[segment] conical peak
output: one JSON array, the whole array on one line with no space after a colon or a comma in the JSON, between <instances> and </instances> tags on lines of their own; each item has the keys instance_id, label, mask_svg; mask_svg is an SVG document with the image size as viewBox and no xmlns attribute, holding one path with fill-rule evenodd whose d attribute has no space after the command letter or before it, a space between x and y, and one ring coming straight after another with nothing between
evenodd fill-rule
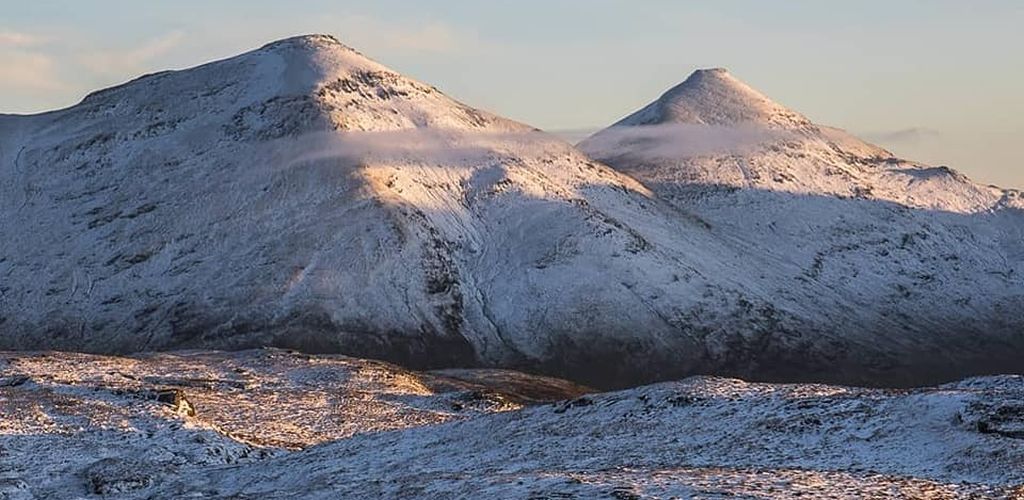
<instances>
[{"instance_id":1,"label":"conical peak","mask_svg":"<svg viewBox=\"0 0 1024 500\"><path fill-rule=\"evenodd\" d=\"M281 39L264 45L255 51L256 53L276 52L288 57L309 57L339 55L357 56L361 58L368 59L350 46L346 45L333 36L324 34L308 34Z\"/></svg>"},{"instance_id":2,"label":"conical peak","mask_svg":"<svg viewBox=\"0 0 1024 500\"><path fill-rule=\"evenodd\" d=\"M294 47L317 48L322 47L342 47L347 49L350 48L341 43L338 39L331 35L325 34L308 34L290 37L274 41L266 44L260 48L260 50L271 49L289 46Z\"/></svg>"},{"instance_id":3,"label":"conical peak","mask_svg":"<svg viewBox=\"0 0 1024 500\"><path fill-rule=\"evenodd\" d=\"M726 68L718 67L714 68L696 69L687 79L687 81L692 80L698 80L708 78L713 78L730 79L734 81L738 81L732 76Z\"/></svg>"},{"instance_id":4,"label":"conical peak","mask_svg":"<svg viewBox=\"0 0 1024 500\"><path fill-rule=\"evenodd\" d=\"M662 98L675 98L681 94L708 93L736 98L740 97L752 100L770 101L767 97L733 76L729 71L724 68L696 69L690 76L681 83L667 92Z\"/></svg>"},{"instance_id":5,"label":"conical peak","mask_svg":"<svg viewBox=\"0 0 1024 500\"><path fill-rule=\"evenodd\" d=\"M274 54L284 59L286 63L296 65L314 65L326 70L363 69L384 70L388 69L343 43L333 36L322 34L311 34L287 38L269 43L252 52L252 54Z\"/></svg>"},{"instance_id":6,"label":"conical peak","mask_svg":"<svg viewBox=\"0 0 1024 500\"><path fill-rule=\"evenodd\" d=\"M763 94L736 78L724 68L697 69L684 81L666 92L658 100L616 124L621 126L652 125L677 123L722 126L748 125L781 128L801 127L810 124L806 118L776 103Z\"/></svg>"}]
</instances>

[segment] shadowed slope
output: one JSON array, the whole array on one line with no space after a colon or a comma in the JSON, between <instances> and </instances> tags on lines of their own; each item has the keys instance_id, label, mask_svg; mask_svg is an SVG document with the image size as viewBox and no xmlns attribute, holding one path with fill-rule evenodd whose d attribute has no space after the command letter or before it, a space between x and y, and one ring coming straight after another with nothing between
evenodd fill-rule
<instances>
[{"instance_id":1,"label":"shadowed slope","mask_svg":"<svg viewBox=\"0 0 1024 500\"><path fill-rule=\"evenodd\" d=\"M903 380L880 377L891 383L915 384L964 374L1022 370L1017 360L1024 354L1024 323L1017 312L1024 304L1024 216L1021 192L979 185L949 168L927 166L895 158L888 152L835 129L816 125L764 97L722 70L700 71L647 107L579 144L582 150L640 181L659 197L708 221L716 233L774 262L783 278L760 277L776 298L794 297L813 289L820 297L795 299L806 305L818 304L833 329L862 353L875 352L880 356L864 365L865 372L903 373ZM692 137L711 138L715 148L695 149L687 146Z\"/></svg>"}]
</instances>

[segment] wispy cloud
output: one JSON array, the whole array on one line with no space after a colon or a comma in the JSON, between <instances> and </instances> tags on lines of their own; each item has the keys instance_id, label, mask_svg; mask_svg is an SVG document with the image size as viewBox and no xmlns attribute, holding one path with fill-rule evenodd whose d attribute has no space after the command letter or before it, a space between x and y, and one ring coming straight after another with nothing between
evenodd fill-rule
<instances>
[{"instance_id":1,"label":"wispy cloud","mask_svg":"<svg viewBox=\"0 0 1024 500\"><path fill-rule=\"evenodd\" d=\"M37 95L63 90L67 88L61 81L58 74L58 64L54 57L42 50L47 40L44 36L21 32L0 30L0 92L18 96Z\"/></svg>"},{"instance_id":2,"label":"wispy cloud","mask_svg":"<svg viewBox=\"0 0 1024 500\"><path fill-rule=\"evenodd\" d=\"M175 31L151 39L134 48L127 49L92 51L80 57L83 65L93 72L102 75L112 75L122 77L132 76L131 74L146 69L147 63L165 54L180 45L185 40L185 34L179 31Z\"/></svg>"},{"instance_id":3,"label":"wispy cloud","mask_svg":"<svg viewBox=\"0 0 1024 500\"><path fill-rule=\"evenodd\" d=\"M492 161L496 155L535 156L563 155L572 150L569 144L550 134L531 130L483 132L470 130L425 128L393 131L369 132L351 131L347 132L313 133L296 138L283 139L269 143L260 156L269 159L271 164L286 168L303 163L337 159L357 164L368 162L387 163L415 162L421 164L438 164L468 166Z\"/></svg>"},{"instance_id":4,"label":"wispy cloud","mask_svg":"<svg viewBox=\"0 0 1024 500\"><path fill-rule=\"evenodd\" d=\"M864 138L870 141L886 144L907 144L935 140L941 137L941 133L937 130L925 127L909 127L907 128L885 131L867 132L862 134Z\"/></svg>"},{"instance_id":5,"label":"wispy cloud","mask_svg":"<svg viewBox=\"0 0 1024 500\"><path fill-rule=\"evenodd\" d=\"M396 33L387 42L392 48L415 51L430 52L450 52L465 47L470 41L460 39L460 35L446 25L438 23L434 23L423 26L416 30L408 33Z\"/></svg>"},{"instance_id":6,"label":"wispy cloud","mask_svg":"<svg viewBox=\"0 0 1024 500\"><path fill-rule=\"evenodd\" d=\"M175 31L156 36L133 46L101 49L97 41L86 37L51 37L38 34L0 29L0 92L17 105L0 111L28 112L70 104L82 95L101 86L128 79L160 66L159 61L164 55L178 47L186 38L183 32Z\"/></svg>"},{"instance_id":7,"label":"wispy cloud","mask_svg":"<svg viewBox=\"0 0 1024 500\"><path fill-rule=\"evenodd\" d=\"M27 33L11 31L0 31L0 48L20 48L36 46L44 43L47 39L44 37Z\"/></svg>"},{"instance_id":8,"label":"wispy cloud","mask_svg":"<svg viewBox=\"0 0 1024 500\"><path fill-rule=\"evenodd\" d=\"M57 64L50 56L40 53L21 51L6 51L0 48L0 91L18 94L35 94L63 90L67 88L59 76Z\"/></svg>"}]
</instances>

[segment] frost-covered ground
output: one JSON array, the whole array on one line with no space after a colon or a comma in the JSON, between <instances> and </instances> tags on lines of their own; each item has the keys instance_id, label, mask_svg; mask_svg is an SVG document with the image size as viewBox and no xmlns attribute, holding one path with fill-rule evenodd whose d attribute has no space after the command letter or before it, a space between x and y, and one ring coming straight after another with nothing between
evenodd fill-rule
<instances>
[{"instance_id":1,"label":"frost-covered ground","mask_svg":"<svg viewBox=\"0 0 1024 500\"><path fill-rule=\"evenodd\" d=\"M569 383L511 372L462 370L443 374L412 372L384 363L334 356L308 356L273 349L237 353L189 352L119 357L58 353L7 353L0 356L0 498L71 498L105 494L118 498L327 498L354 497L669 498L906 497L913 498L1008 497L1024 494L1024 377L989 377L920 390L863 389L833 386L752 384L733 379L695 378L599 395ZM179 388L196 413L155 399L156 391Z\"/></svg>"},{"instance_id":2,"label":"frost-covered ground","mask_svg":"<svg viewBox=\"0 0 1024 500\"><path fill-rule=\"evenodd\" d=\"M113 357L68 353L0 353L0 482L0 498L24 484L38 498L65 497L87 492L110 492L153 484L197 467L248 462L353 435L444 423L486 413L516 410L529 403L577 396L589 390L567 382L504 371L455 371L447 375L411 372L386 363L336 356L312 356L271 349L231 353L189 352Z\"/></svg>"}]
</instances>

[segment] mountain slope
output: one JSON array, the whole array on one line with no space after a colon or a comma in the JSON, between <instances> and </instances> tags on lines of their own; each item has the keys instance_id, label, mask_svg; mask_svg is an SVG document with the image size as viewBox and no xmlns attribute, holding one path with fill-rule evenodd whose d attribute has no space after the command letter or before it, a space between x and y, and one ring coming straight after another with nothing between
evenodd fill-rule
<instances>
[{"instance_id":1,"label":"mountain slope","mask_svg":"<svg viewBox=\"0 0 1024 500\"><path fill-rule=\"evenodd\" d=\"M833 195L813 197L814 211L839 216L868 212L847 221L784 226L786 246L756 228L775 222L761 219L789 207L755 197L753 216L719 217L714 200L741 207L744 199L710 197L711 203L690 207L687 186L640 176L648 187L531 128L466 106L425 85L391 71L327 36L304 36L276 42L240 56L183 71L158 73L88 96L76 107L34 116L0 116L0 348L126 352L188 348L242 349L267 345L385 359L416 367L498 366L530 369L607 387L707 373L758 379L913 384L1018 368L1021 319L1008 314L1024 301L1012 249L1017 234L997 228L981 234L966 220L945 224L898 205L832 206ZM788 160L789 144L824 144L809 171L831 169L837 141L822 139L823 130L733 87L699 101L673 103L673 121L695 116L717 125L670 123L654 126L735 130L724 142L795 134L763 168ZM837 179L794 182L793 193L824 184L842 191ZM878 266L870 251L899 256ZM839 236L821 240L818 230L835 231ZM1018 203L1006 192L1002 205Z\"/></svg>"},{"instance_id":2,"label":"mountain slope","mask_svg":"<svg viewBox=\"0 0 1024 500\"><path fill-rule=\"evenodd\" d=\"M894 353L898 365L931 356L933 373L973 364L995 370L1020 371L1013 358L1024 354L1021 316L1016 313L1024 304L1024 202L1019 191L979 185L947 167L932 167L895 158L891 153L835 129L817 125L765 97L723 70L701 70L648 106L580 143L581 150L642 182L663 199L708 221L716 232L757 254L771 258L784 277L770 285L781 298L800 288L821 291L815 301L846 339Z\"/></svg>"},{"instance_id":3,"label":"mountain slope","mask_svg":"<svg viewBox=\"0 0 1024 500\"><path fill-rule=\"evenodd\" d=\"M850 197L889 201L915 208L971 213L1002 207L1024 208L1019 191L975 184L962 175L946 167L930 167L897 158L884 149L864 142L840 130L815 124L805 117L780 105L737 79L724 69L700 70L653 102L582 143L582 148L603 157L616 156L610 147L624 141L654 141L644 144L650 151L637 147L623 151L620 170L634 171L649 182L701 185L706 184L807 194ZM706 149L694 152L681 145L674 151L661 142L687 141L689 134L704 139L713 138L716 134L721 137ZM641 166L628 166L629 157L645 156L652 160ZM629 129L648 136L629 137Z\"/></svg>"},{"instance_id":4,"label":"mountain slope","mask_svg":"<svg viewBox=\"0 0 1024 500\"><path fill-rule=\"evenodd\" d=\"M695 218L660 202L635 181L589 159L567 145L523 125L472 109L375 63L327 36L285 39L244 55L188 70L155 74L88 96L77 106L43 115L2 117L0 142L2 206L0 253L0 346L14 349L53 348L114 353L186 347L244 348L271 345L383 358L417 366L521 366L600 384L620 384L710 370L727 363L731 374L789 370L786 363L753 364L751 356L789 356L784 344L768 354L748 347L726 355L727 345L760 331L764 313L799 330L815 328L814 320L774 310L759 286L742 281L757 266Z\"/></svg>"}]
</instances>

